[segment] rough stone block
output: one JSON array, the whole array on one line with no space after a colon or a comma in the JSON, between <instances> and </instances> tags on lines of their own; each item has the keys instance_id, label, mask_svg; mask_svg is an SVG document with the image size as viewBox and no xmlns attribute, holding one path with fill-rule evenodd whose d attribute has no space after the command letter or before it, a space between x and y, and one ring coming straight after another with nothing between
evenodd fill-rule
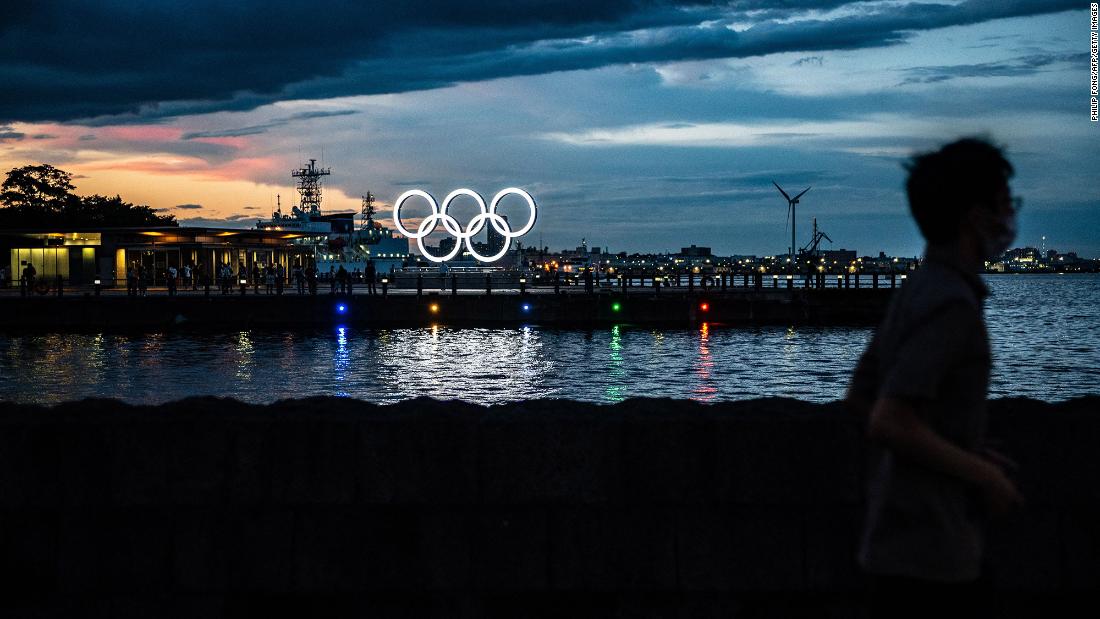
<instances>
[{"instance_id":1,"label":"rough stone block","mask_svg":"<svg viewBox=\"0 0 1100 619\"><path fill-rule=\"evenodd\" d=\"M785 591L802 589L805 585L804 574L802 518L796 509L761 506L731 507L687 506L680 509L677 520L680 584L686 590L739 591Z\"/></svg>"},{"instance_id":2,"label":"rough stone block","mask_svg":"<svg viewBox=\"0 0 1100 619\"><path fill-rule=\"evenodd\" d=\"M367 548L366 541L372 533L367 529L377 526L377 519L343 507L328 507L320 509L301 509L295 521L294 568L294 581L296 590L309 593L359 590L365 577L365 565L374 561L382 561L390 557L371 556L372 549Z\"/></svg>"},{"instance_id":3,"label":"rough stone block","mask_svg":"<svg viewBox=\"0 0 1100 619\"><path fill-rule=\"evenodd\" d=\"M1056 512L1038 506L1025 508L997 519L991 523L987 536L987 560L992 581L997 588L1019 591L1040 592L1056 590L1062 581L1059 551L1059 520Z\"/></svg>"},{"instance_id":4,"label":"rough stone block","mask_svg":"<svg viewBox=\"0 0 1100 619\"><path fill-rule=\"evenodd\" d=\"M487 415L480 429L479 451L480 455L479 471L483 501L489 503L588 503L612 500L621 489L621 416L610 410L582 404L546 401L536 406L524 403ZM550 415L545 414L548 402L560 407Z\"/></svg>"},{"instance_id":5,"label":"rough stone block","mask_svg":"<svg viewBox=\"0 0 1100 619\"><path fill-rule=\"evenodd\" d=\"M476 521L471 510L458 508L443 508L421 507L416 515L419 525L420 560L423 568L423 583L425 588L432 591L467 591L473 584L472 556L474 551L473 542Z\"/></svg>"},{"instance_id":6,"label":"rough stone block","mask_svg":"<svg viewBox=\"0 0 1100 619\"><path fill-rule=\"evenodd\" d=\"M60 434L58 474L61 487L61 501L66 506L107 505L112 501L111 479L112 457L109 435L110 427L104 424L95 423L65 424Z\"/></svg>"},{"instance_id":7,"label":"rough stone block","mask_svg":"<svg viewBox=\"0 0 1100 619\"><path fill-rule=\"evenodd\" d=\"M118 505L163 503L167 497L168 444L167 425L157 418L153 421L111 426L108 437L111 469L112 503Z\"/></svg>"},{"instance_id":8,"label":"rough stone block","mask_svg":"<svg viewBox=\"0 0 1100 619\"><path fill-rule=\"evenodd\" d=\"M30 597L41 597L51 595L56 588L58 517L54 511L21 511L0 513L0 600L18 600Z\"/></svg>"},{"instance_id":9,"label":"rough stone block","mask_svg":"<svg viewBox=\"0 0 1100 619\"><path fill-rule=\"evenodd\" d=\"M170 438L168 471L169 499L172 503L191 505L211 505L220 503L225 499L227 467L231 464L228 431L225 423L207 416L195 416L171 423L169 433Z\"/></svg>"},{"instance_id":10,"label":"rough stone block","mask_svg":"<svg viewBox=\"0 0 1100 619\"><path fill-rule=\"evenodd\" d=\"M357 471L359 475L359 499L369 503L473 504L477 502L477 412L466 410L470 405L455 406L455 410L447 410L438 403L415 400L392 414L374 417L361 423Z\"/></svg>"},{"instance_id":11,"label":"rough stone block","mask_svg":"<svg viewBox=\"0 0 1100 619\"><path fill-rule=\"evenodd\" d=\"M61 516L58 541L59 590L70 592L135 593L153 594L166 591L169 580L169 555L172 536L170 522L167 512L160 508L131 508L106 510L97 508L70 509Z\"/></svg>"},{"instance_id":12,"label":"rough stone block","mask_svg":"<svg viewBox=\"0 0 1100 619\"><path fill-rule=\"evenodd\" d=\"M667 508L644 505L622 505L614 504L551 509L550 514L550 568L552 587L562 590L607 591L638 590L675 590L677 586L676 559L676 532L673 513Z\"/></svg>"},{"instance_id":13,"label":"rough stone block","mask_svg":"<svg viewBox=\"0 0 1100 619\"><path fill-rule=\"evenodd\" d=\"M357 424L352 421L324 419L292 422L269 429L265 446L265 464L270 474L270 495L272 500L278 503L351 503L355 497L357 468Z\"/></svg>"},{"instance_id":14,"label":"rough stone block","mask_svg":"<svg viewBox=\"0 0 1100 619\"><path fill-rule=\"evenodd\" d=\"M1095 591L1100 584L1100 507L1078 507L1060 510L1059 519L1059 543L1062 583L1063 590L1088 591L1093 604L1096 603Z\"/></svg>"},{"instance_id":15,"label":"rough stone block","mask_svg":"<svg viewBox=\"0 0 1100 619\"><path fill-rule=\"evenodd\" d=\"M623 501L630 503L663 502L706 502L712 499L714 482L714 454L715 446L712 419L703 406L683 406L670 400L633 400L618 406L630 412L623 415L622 433L621 488L615 489Z\"/></svg>"},{"instance_id":16,"label":"rough stone block","mask_svg":"<svg viewBox=\"0 0 1100 619\"><path fill-rule=\"evenodd\" d=\"M241 507L227 514L226 528L230 536L226 544L228 550L228 587L234 591L261 592L289 591L292 581L294 516L291 511L274 507Z\"/></svg>"},{"instance_id":17,"label":"rough stone block","mask_svg":"<svg viewBox=\"0 0 1100 619\"><path fill-rule=\"evenodd\" d=\"M548 586L548 525L546 512L540 508L487 508L478 517L474 539L472 563L475 574L475 586L481 590L496 591L524 590L529 591L545 590Z\"/></svg>"},{"instance_id":18,"label":"rough stone block","mask_svg":"<svg viewBox=\"0 0 1100 619\"><path fill-rule=\"evenodd\" d=\"M864 578L857 563L857 555L864 518L863 507L858 505L834 505L824 504L800 510L805 532L804 553L806 586L809 591L822 592L858 592L864 587Z\"/></svg>"},{"instance_id":19,"label":"rough stone block","mask_svg":"<svg viewBox=\"0 0 1100 619\"><path fill-rule=\"evenodd\" d=\"M716 415L715 450L716 495L720 501L729 503L794 505L827 502L858 502L862 492L860 481L862 450L859 433L854 424L839 423L839 419L816 410L805 412L789 412L781 407L794 404L776 400L774 410L741 414Z\"/></svg>"},{"instance_id":20,"label":"rough stone block","mask_svg":"<svg viewBox=\"0 0 1100 619\"><path fill-rule=\"evenodd\" d=\"M60 434L53 424L38 422L24 423L9 423L0 427L0 507L36 507L56 505L60 498L59 464L60 460Z\"/></svg>"},{"instance_id":21,"label":"rough stone block","mask_svg":"<svg viewBox=\"0 0 1100 619\"><path fill-rule=\"evenodd\" d=\"M236 549L236 539L231 528L232 521L227 515L226 508L218 504L211 507L175 507L172 515L173 523L172 584L176 591L205 593L227 591L229 563Z\"/></svg>"},{"instance_id":22,"label":"rough stone block","mask_svg":"<svg viewBox=\"0 0 1100 619\"><path fill-rule=\"evenodd\" d=\"M266 499L269 486L264 463L265 430L267 425L259 420L231 420L226 422L229 440L229 458L226 467L225 485L227 502L234 504L256 504Z\"/></svg>"}]
</instances>

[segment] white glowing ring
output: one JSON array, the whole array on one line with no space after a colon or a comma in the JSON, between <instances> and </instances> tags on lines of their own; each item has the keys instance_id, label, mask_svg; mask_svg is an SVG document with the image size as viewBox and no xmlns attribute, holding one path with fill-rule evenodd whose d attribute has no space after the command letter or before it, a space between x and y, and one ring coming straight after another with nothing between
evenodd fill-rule
<instances>
[{"instance_id":1,"label":"white glowing ring","mask_svg":"<svg viewBox=\"0 0 1100 619\"><path fill-rule=\"evenodd\" d=\"M506 196L510 194L517 194L524 198L530 210L530 218L526 225L518 231L512 233L506 221L504 229L498 226L496 220L492 220L492 224L497 231L509 239L525 235L534 226L537 216L537 210L535 202L530 194L521 188L511 187L498 192L491 202L489 208L489 213L496 214L496 210L501 200Z\"/></svg>"},{"instance_id":2,"label":"white glowing ring","mask_svg":"<svg viewBox=\"0 0 1100 619\"><path fill-rule=\"evenodd\" d=\"M400 233L409 238L418 239L434 231L436 219L440 212L439 207L434 198L426 192L418 189L414 189L405 192L395 201L393 209L393 216L395 227ZM403 226L400 217L400 211L405 201L414 196L424 198L429 204L433 214L427 219L432 221L432 228L426 232L422 232L423 224L415 235Z\"/></svg>"},{"instance_id":3,"label":"white glowing ring","mask_svg":"<svg viewBox=\"0 0 1100 619\"><path fill-rule=\"evenodd\" d=\"M512 236L519 236L513 235L507 227L507 221L501 216L490 212L480 214L476 216L470 221L470 229L474 231L475 223L479 231L484 225L484 220L489 219L492 223L493 227L500 231L500 225L505 226L506 233L501 233L505 237L505 241L498 253L491 256L483 256L477 253L469 239L466 239L467 245L467 251L478 260L482 262L493 262L498 260L506 254L510 248Z\"/></svg>"},{"instance_id":4,"label":"white glowing ring","mask_svg":"<svg viewBox=\"0 0 1100 619\"><path fill-rule=\"evenodd\" d=\"M439 209L439 214L446 214L451 203L457 196L464 195L474 198L477 203L481 213L471 221L470 227L467 231L463 232L461 227L452 216L447 219L443 219L443 224L449 233L461 240L468 239L480 231L484 224L484 219L478 219L487 212L486 205L483 198L477 193L472 190L464 188L460 188L453 191L446 196ZM456 224L456 228L451 228L449 224L448 219ZM478 225L475 227L472 221L478 221Z\"/></svg>"},{"instance_id":5,"label":"white glowing ring","mask_svg":"<svg viewBox=\"0 0 1100 619\"><path fill-rule=\"evenodd\" d=\"M537 216L537 207L532 197L523 189L511 187L498 192L487 209L484 198L472 190L464 188L451 191L440 206L428 192L416 189L405 191L394 203L393 214L395 228L405 236L416 240L422 255L430 261L440 263L453 259L459 253L464 240L468 252L480 262L493 262L500 259L509 251L512 239L525 235L534 226ZM512 231L506 219L495 212L501 200L509 194L519 194L526 201L530 211L530 219L520 231ZM431 208L431 214L422 220L415 233L410 231L400 221L400 208L411 197L420 197L426 200ZM499 252L491 256L480 255L474 248L472 237L484 228L486 219L506 241ZM481 211L469 222L469 228L464 230L457 220L446 212L452 201L462 195L473 197ZM456 240L455 247L445 256L431 256L422 240L432 233L440 223Z\"/></svg>"},{"instance_id":6,"label":"white glowing ring","mask_svg":"<svg viewBox=\"0 0 1100 619\"><path fill-rule=\"evenodd\" d=\"M424 239L436 226L436 221L441 219L444 223L444 227L447 228L449 223L453 223L454 226L459 227L459 223L450 215L443 213L437 213L424 219L419 226L417 234L415 238L422 255L430 261L440 263L445 262L454 258L462 248L462 241L456 241L451 252L444 256L440 257L430 254L424 244ZM431 230L424 230L430 225Z\"/></svg>"}]
</instances>

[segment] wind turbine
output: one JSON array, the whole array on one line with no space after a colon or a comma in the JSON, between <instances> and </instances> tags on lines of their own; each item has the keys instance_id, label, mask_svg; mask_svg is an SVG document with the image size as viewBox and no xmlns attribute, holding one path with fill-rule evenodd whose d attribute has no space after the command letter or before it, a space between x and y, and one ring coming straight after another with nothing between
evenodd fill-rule
<instances>
[{"instance_id":1,"label":"wind turbine","mask_svg":"<svg viewBox=\"0 0 1100 619\"><path fill-rule=\"evenodd\" d=\"M799 198L813 187L809 187L792 198L773 180L773 183L788 202L788 217L790 221L792 237L789 254L789 259L792 271L793 273L795 266L794 258L795 238L795 222L796 206L799 202Z\"/></svg>"}]
</instances>

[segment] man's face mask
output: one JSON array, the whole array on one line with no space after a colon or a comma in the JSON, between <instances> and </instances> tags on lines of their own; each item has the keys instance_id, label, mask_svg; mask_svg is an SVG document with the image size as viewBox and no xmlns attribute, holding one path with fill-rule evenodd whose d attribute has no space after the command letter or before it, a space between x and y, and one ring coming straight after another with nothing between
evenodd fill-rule
<instances>
[{"instance_id":1,"label":"man's face mask","mask_svg":"<svg viewBox=\"0 0 1100 619\"><path fill-rule=\"evenodd\" d=\"M982 251L986 259L992 259L998 257L1011 246L1017 235L1017 225L1015 211L995 213L984 208L978 208L980 215L978 219L977 231L982 245Z\"/></svg>"}]
</instances>

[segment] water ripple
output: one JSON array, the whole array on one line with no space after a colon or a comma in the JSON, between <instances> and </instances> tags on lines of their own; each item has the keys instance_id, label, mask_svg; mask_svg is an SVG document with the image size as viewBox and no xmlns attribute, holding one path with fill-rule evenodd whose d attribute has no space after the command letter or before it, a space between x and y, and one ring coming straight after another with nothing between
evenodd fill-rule
<instances>
[{"instance_id":1,"label":"water ripple","mask_svg":"<svg viewBox=\"0 0 1100 619\"><path fill-rule=\"evenodd\" d=\"M420 396L488 403L546 397L561 397L608 403L639 396L686 398L708 401L782 396L825 402L842 397L856 360L873 333L870 328L775 327L671 329L633 328L622 324L608 329L568 330L527 327L508 329L461 329L437 326L420 329L364 330L341 326L314 332L251 331L221 334L174 332L134 336L119 334L60 334L0 336L0 399L51 403L91 396L120 398L135 402L161 402L197 394L227 396L258 402L315 394L349 396L384 403ZM1096 376L1100 374L1095 353L1100 347L1100 276L1007 276L986 278L992 292L986 306L995 367L989 391L994 396L1025 396L1057 401L1096 392Z\"/></svg>"}]
</instances>

